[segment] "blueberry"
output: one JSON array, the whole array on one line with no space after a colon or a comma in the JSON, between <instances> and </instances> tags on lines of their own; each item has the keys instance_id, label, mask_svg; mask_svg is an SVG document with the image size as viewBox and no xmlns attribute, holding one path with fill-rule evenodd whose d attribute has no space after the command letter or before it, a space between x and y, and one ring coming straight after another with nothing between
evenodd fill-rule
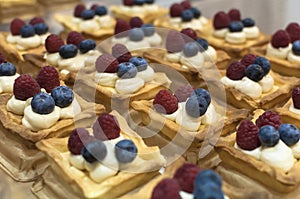
<instances>
[{"instance_id":1,"label":"blueberry","mask_svg":"<svg viewBox=\"0 0 300 199\"><path fill-rule=\"evenodd\" d=\"M31 37L35 35L35 31L33 26L31 25L24 25L23 27L22 25L20 32L22 37L25 38Z\"/></svg>"},{"instance_id":2,"label":"blueberry","mask_svg":"<svg viewBox=\"0 0 300 199\"><path fill-rule=\"evenodd\" d=\"M144 24L141 26L142 30L143 31L145 36L151 36L155 33L155 29L153 25L151 24Z\"/></svg>"},{"instance_id":3,"label":"blueberry","mask_svg":"<svg viewBox=\"0 0 300 199\"><path fill-rule=\"evenodd\" d=\"M200 187L196 189L195 188L193 192L194 198L195 199L224 199L224 194L221 188L216 185L217 184L211 183L205 183Z\"/></svg>"},{"instance_id":4,"label":"blueberry","mask_svg":"<svg viewBox=\"0 0 300 199\"><path fill-rule=\"evenodd\" d=\"M189 9L193 14L194 18L199 19L197 18L201 17L201 12L198 8L194 7L192 7Z\"/></svg>"},{"instance_id":5,"label":"blueberry","mask_svg":"<svg viewBox=\"0 0 300 199\"><path fill-rule=\"evenodd\" d=\"M145 0L134 0L134 5L140 5L140 6L144 4L145 2Z\"/></svg>"},{"instance_id":6,"label":"blueberry","mask_svg":"<svg viewBox=\"0 0 300 199\"><path fill-rule=\"evenodd\" d=\"M210 93L206 90L202 88L197 88L199 89L195 89L191 95L196 95L196 97L203 97L206 101L208 105L211 103L211 98Z\"/></svg>"},{"instance_id":7,"label":"blueberry","mask_svg":"<svg viewBox=\"0 0 300 199\"><path fill-rule=\"evenodd\" d=\"M59 53L61 57L65 59L74 57L76 56L78 52L77 47L73 44L68 44L61 46L59 49Z\"/></svg>"},{"instance_id":8,"label":"blueberry","mask_svg":"<svg viewBox=\"0 0 300 199\"><path fill-rule=\"evenodd\" d=\"M207 100L203 97L196 97L195 95L191 95L193 96L189 97L185 105L185 108L188 115L192 117L197 118L203 115L204 115L207 110L208 106Z\"/></svg>"},{"instance_id":9,"label":"blueberry","mask_svg":"<svg viewBox=\"0 0 300 199\"><path fill-rule=\"evenodd\" d=\"M87 53L87 52L96 48L96 44L94 40L90 39L85 39L87 40L82 40L84 41L80 42L79 47L80 52L83 53Z\"/></svg>"},{"instance_id":10,"label":"blueberry","mask_svg":"<svg viewBox=\"0 0 300 199\"><path fill-rule=\"evenodd\" d=\"M192 57L196 55L197 55L197 54L199 50L199 46L197 42L189 42L185 44L183 48L183 53L185 56L186 57Z\"/></svg>"},{"instance_id":11,"label":"blueberry","mask_svg":"<svg viewBox=\"0 0 300 199\"><path fill-rule=\"evenodd\" d=\"M145 0L145 3L148 4L153 4L154 2L154 0Z\"/></svg>"},{"instance_id":12,"label":"blueberry","mask_svg":"<svg viewBox=\"0 0 300 199\"><path fill-rule=\"evenodd\" d=\"M54 110L55 106L55 102L53 98L48 94L43 92L39 92L41 93L36 94L33 98L31 102L31 105L33 112L40 114L48 114L52 112Z\"/></svg>"},{"instance_id":13,"label":"blueberry","mask_svg":"<svg viewBox=\"0 0 300 199\"><path fill-rule=\"evenodd\" d=\"M184 10L183 12L182 10L181 17L181 18L183 22L187 22L191 21L194 17L194 13L190 10Z\"/></svg>"},{"instance_id":14,"label":"blueberry","mask_svg":"<svg viewBox=\"0 0 300 199\"><path fill-rule=\"evenodd\" d=\"M243 25L240 21L234 21L230 23L229 27L229 31L232 32L241 32L242 31L244 26Z\"/></svg>"},{"instance_id":15,"label":"blueberry","mask_svg":"<svg viewBox=\"0 0 300 199\"><path fill-rule=\"evenodd\" d=\"M98 6L95 11L95 14L99 16L102 16L107 14L107 8L104 6Z\"/></svg>"},{"instance_id":16,"label":"blueberry","mask_svg":"<svg viewBox=\"0 0 300 199\"><path fill-rule=\"evenodd\" d=\"M134 28L130 30L129 31L129 37L131 41L139 41L143 40L144 36L144 33L142 29L140 28Z\"/></svg>"},{"instance_id":17,"label":"blueberry","mask_svg":"<svg viewBox=\"0 0 300 199\"><path fill-rule=\"evenodd\" d=\"M280 135L280 138L286 145L291 146L295 144L299 141L300 137L300 133L298 128L295 126L291 124L283 124L279 126L278 131Z\"/></svg>"},{"instance_id":18,"label":"blueberry","mask_svg":"<svg viewBox=\"0 0 300 199\"><path fill-rule=\"evenodd\" d=\"M115 155L117 159L120 163L129 163L133 161L136 158L138 150L137 149L136 145L130 140L121 140L123 141L119 141L115 146Z\"/></svg>"},{"instance_id":19,"label":"blueberry","mask_svg":"<svg viewBox=\"0 0 300 199\"><path fill-rule=\"evenodd\" d=\"M217 186L221 188L222 186L222 179L220 175L214 171L210 169L206 169L208 170L204 170L200 172L199 172L195 179L194 184L195 189L196 189L207 183L213 183L217 185Z\"/></svg>"},{"instance_id":20,"label":"blueberry","mask_svg":"<svg viewBox=\"0 0 300 199\"><path fill-rule=\"evenodd\" d=\"M12 63L8 62L4 62L0 64L0 76L12 76L16 74L16 69L14 65Z\"/></svg>"},{"instance_id":21,"label":"blueberry","mask_svg":"<svg viewBox=\"0 0 300 199\"><path fill-rule=\"evenodd\" d=\"M123 62L118 65L117 72L118 77L122 78L123 79L127 79L132 78L136 76L138 70L137 69L135 65L129 62Z\"/></svg>"},{"instance_id":22,"label":"blueberry","mask_svg":"<svg viewBox=\"0 0 300 199\"><path fill-rule=\"evenodd\" d=\"M147 65L148 65L147 61L143 58L139 56L135 57L133 57L128 61L131 63L135 65L137 69L137 71L143 71L147 69Z\"/></svg>"},{"instance_id":23,"label":"blueberry","mask_svg":"<svg viewBox=\"0 0 300 199\"><path fill-rule=\"evenodd\" d=\"M107 154L107 150L105 144L100 140L95 140L90 142L82 149L81 153L84 158L87 162L92 163L94 162L103 160L106 156Z\"/></svg>"},{"instance_id":24,"label":"blueberry","mask_svg":"<svg viewBox=\"0 0 300 199\"><path fill-rule=\"evenodd\" d=\"M55 105L61 108L68 107L72 102L74 98L74 96L73 92L69 87L65 86L59 86L55 88L51 91L51 96L52 96L55 102Z\"/></svg>"},{"instance_id":25,"label":"blueberry","mask_svg":"<svg viewBox=\"0 0 300 199\"><path fill-rule=\"evenodd\" d=\"M199 38L196 40L200 46L199 47L199 51L202 52L206 51L207 50L209 45L206 39L200 38Z\"/></svg>"},{"instance_id":26,"label":"blueberry","mask_svg":"<svg viewBox=\"0 0 300 199\"><path fill-rule=\"evenodd\" d=\"M259 65L255 64L253 64L249 65L246 69L246 76L250 79L256 82L260 81L264 76L264 72L263 68Z\"/></svg>"},{"instance_id":27,"label":"blueberry","mask_svg":"<svg viewBox=\"0 0 300 199\"><path fill-rule=\"evenodd\" d=\"M85 19L83 20L88 20L93 18L95 15L95 11L90 9L86 10L84 10L81 14L81 18Z\"/></svg>"},{"instance_id":28,"label":"blueberry","mask_svg":"<svg viewBox=\"0 0 300 199\"><path fill-rule=\"evenodd\" d=\"M270 70L271 65L270 64L269 60L264 57L258 57L254 60L253 64L256 64L261 66L264 71L264 76L268 74Z\"/></svg>"},{"instance_id":29,"label":"blueberry","mask_svg":"<svg viewBox=\"0 0 300 199\"><path fill-rule=\"evenodd\" d=\"M44 34L48 32L48 26L44 23L39 23L34 25L34 29L36 34L40 35Z\"/></svg>"},{"instance_id":30,"label":"blueberry","mask_svg":"<svg viewBox=\"0 0 300 199\"><path fill-rule=\"evenodd\" d=\"M251 18L246 18L242 20L242 22L245 28L246 27L253 27L255 25L255 21Z\"/></svg>"},{"instance_id":31,"label":"blueberry","mask_svg":"<svg viewBox=\"0 0 300 199\"><path fill-rule=\"evenodd\" d=\"M300 40L295 40L297 41L294 41L292 46L292 50L295 55L300 55Z\"/></svg>"},{"instance_id":32,"label":"blueberry","mask_svg":"<svg viewBox=\"0 0 300 199\"><path fill-rule=\"evenodd\" d=\"M269 125L264 125L266 126L261 127L258 134L259 138L260 141L262 145L266 146L271 147L275 146L279 141L280 136L279 133L273 126Z\"/></svg>"}]
</instances>

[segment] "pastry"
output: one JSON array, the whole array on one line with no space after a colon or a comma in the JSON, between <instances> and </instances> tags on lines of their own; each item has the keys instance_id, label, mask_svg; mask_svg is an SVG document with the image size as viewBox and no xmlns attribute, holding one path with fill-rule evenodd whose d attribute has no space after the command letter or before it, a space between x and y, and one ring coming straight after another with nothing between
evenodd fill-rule
<instances>
[{"instance_id":1,"label":"pastry","mask_svg":"<svg viewBox=\"0 0 300 199\"><path fill-rule=\"evenodd\" d=\"M179 3L175 3L170 6L169 11L169 15L163 16L155 20L154 23L155 26L164 28L173 29L180 31L181 29L190 28L194 29L197 33L203 36L206 35L210 35L212 31L211 22L211 21L204 17L201 12L198 8L192 6L189 1L186 0Z\"/></svg>"},{"instance_id":2,"label":"pastry","mask_svg":"<svg viewBox=\"0 0 300 199\"><path fill-rule=\"evenodd\" d=\"M19 77L19 73L17 73L17 69L16 69L15 65L9 62L6 62L5 58L1 52L0 55L0 95L9 97L10 95L13 91L13 86L15 79Z\"/></svg>"},{"instance_id":3,"label":"pastry","mask_svg":"<svg viewBox=\"0 0 300 199\"><path fill-rule=\"evenodd\" d=\"M77 128L71 133L70 138L52 138L47 140L43 140L37 143L37 147L46 154L51 163L51 166L42 177L41 181L34 185L33 190L35 194L39 195L47 193L47 197L51 197L65 198L66 195L73 198L115 198L126 193L135 188L142 185L155 176L159 174L158 170L165 164L165 158L161 155L158 147L150 147L146 146L141 138L132 130L128 126L125 119L116 111L112 111L109 115L107 113L100 115L94 124L92 129L93 135L89 135L87 129L81 128ZM96 142L98 148L93 149L98 151L94 153L90 150ZM128 147L123 149L125 143ZM43 186L39 186L42 182ZM55 176L54 178L48 176Z\"/></svg>"},{"instance_id":4,"label":"pastry","mask_svg":"<svg viewBox=\"0 0 300 199\"><path fill-rule=\"evenodd\" d=\"M231 57L235 58L239 58L243 56L248 53L250 48L256 46L261 46L269 41L269 36L264 34L260 32L259 28L255 25L255 21L250 18L246 18L242 20L241 19L239 11L235 9L232 10L228 14L222 11L215 14L213 21L213 32L210 36L206 37L209 43L217 49L221 49L227 52Z\"/></svg>"},{"instance_id":5,"label":"pastry","mask_svg":"<svg viewBox=\"0 0 300 199\"><path fill-rule=\"evenodd\" d=\"M246 54L241 61L232 62L226 71L221 71L221 75L223 76L220 81L222 82L225 88L227 97L227 102L232 105L236 107L240 107L247 108L251 110L254 110L258 108L269 109L286 102L290 95L291 90L300 83L298 78L292 77L288 77L282 76L270 70L271 66L270 62L266 58L262 57L257 57L252 54Z\"/></svg>"},{"instance_id":6,"label":"pastry","mask_svg":"<svg viewBox=\"0 0 300 199\"><path fill-rule=\"evenodd\" d=\"M236 173L240 173L252 179L257 183L265 185L267 189L276 192L273 194L280 193L287 193L292 191L300 185L300 178L299 173L300 167L298 159L299 157L298 150L300 133L297 127L291 124L282 124L280 117L277 112L268 111L264 112L263 110L259 109L254 112L253 120L243 120L237 129L236 132L225 138L221 138L216 145L215 148L222 161L220 165L221 165L229 171Z\"/></svg>"},{"instance_id":7,"label":"pastry","mask_svg":"<svg viewBox=\"0 0 300 199\"><path fill-rule=\"evenodd\" d=\"M273 34L270 43L266 44L259 48L255 48L251 49L251 52L255 53L261 56L265 56L269 59L272 64L273 70L278 73L283 75L290 76L300 77L299 72L300 68L299 53L300 44L298 40L300 39L299 34L300 36L300 29L299 24L295 23L290 23L285 30L278 30Z\"/></svg>"},{"instance_id":8,"label":"pastry","mask_svg":"<svg viewBox=\"0 0 300 199\"><path fill-rule=\"evenodd\" d=\"M97 4L93 4L89 9L83 4L77 4L74 10L73 15L62 14L56 13L54 16L55 19L64 26L67 32L74 31L80 32L86 36L84 37L89 37L98 41L100 41L113 35L115 23L115 19L111 17L108 13L108 9L104 6L98 6Z\"/></svg>"},{"instance_id":9,"label":"pastry","mask_svg":"<svg viewBox=\"0 0 300 199\"><path fill-rule=\"evenodd\" d=\"M155 4L155 0L141 1L128 1L124 0L122 5L114 5L110 6L110 10L114 16L116 18L123 19L127 21L131 20L129 19L136 16L140 18L146 23L150 23L154 21L157 17L163 16L167 14L167 10L164 8L160 6Z\"/></svg>"}]
</instances>

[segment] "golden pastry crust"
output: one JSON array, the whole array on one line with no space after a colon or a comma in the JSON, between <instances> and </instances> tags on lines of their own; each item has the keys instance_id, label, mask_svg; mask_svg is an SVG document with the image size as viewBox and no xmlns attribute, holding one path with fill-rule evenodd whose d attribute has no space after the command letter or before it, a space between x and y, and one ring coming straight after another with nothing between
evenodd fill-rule
<instances>
[{"instance_id":1,"label":"golden pastry crust","mask_svg":"<svg viewBox=\"0 0 300 199\"><path fill-rule=\"evenodd\" d=\"M146 146L141 138L132 130L128 126L125 119L115 111L111 112L117 119L121 129L121 133L125 138L130 139L135 143L138 149L138 156L143 160L140 165L136 165L139 170L135 173L123 171L119 171L117 175L108 178L101 183L97 183L90 179L87 172L84 172L70 166L68 158L64 155L69 153L67 146L68 138L52 138L47 140L43 140L37 143L37 147L44 152L45 152L51 163L51 169L54 174L60 176L56 179L43 178L45 184L54 188L53 192L58 191L56 196L60 196L57 198L63 198L63 196L71 194L71 195L77 196L73 198L88 198L92 199L109 198L115 198L126 193L153 178L154 176L159 174L158 171L165 163L165 159L160 154L159 147L150 147ZM57 186L56 182L61 184L64 183L63 186ZM37 189L37 192L42 191ZM145 172L150 171L152 172Z\"/></svg>"},{"instance_id":2,"label":"golden pastry crust","mask_svg":"<svg viewBox=\"0 0 300 199\"><path fill-rule=\"evenodd\" d=\"M292 124L296 126L300 129L300 125L299 114L289 111L289 109L292 103L293 103L292 99L289 99L289 101L281 107L278 107L274 109L281 117L281 119L283 123L287 123Z\"/></svg>"},{"instance_id":3,"label":"golden pastry crust","mask_svg":"<svg viewBox=\"0 0 300 199\"><path fill-rule=\"evenodd\" d=\"M234 88L230 87L224 85L226 93L227 101L230 104L236 107L241 108L246 108L253 111L254 110L260 108L267 110L276 106L279 106L287 101L291 93L291 90L296 86L300 84L300 79L295 77L290 77L282 76L277 73L276 73L271 70L269 74L273 77L274 81L274 86L278 87L278 89L274 90L274 88L270 91L266 93L263 93L261 97L260 98L255 100L249 96L241 92ZM225 76L226 72L227 71L221 71L222 76Z\"/></svg>"},{"instance_id":4,"label":"golden pastry crust","mask_svg":"<svg viewBox=\"0 0 300 199\"><path fill-rule=\"evenodd\" d=\"M90 118L97 114L104 112L104 106L100 104L89 103L87 102L77 95L75 97L79 104L81 108L82 112L73 118L69 119L63 119L59 120L56 124L47 129L40 130L36 132L32 131L23 125L22 124L22 116L14 114L14 113L7 111L6 106L8 99L4 99L0 96L0 101L4 101L4 103L0 105L0 120L5 128L15 133L25 139L34 142L36 142L42 139L53 137L57 137L66 136L74 127L74 120L76 121L76 125L80 124L84 122L89 122Z\"/></svg>"}]
</instances>

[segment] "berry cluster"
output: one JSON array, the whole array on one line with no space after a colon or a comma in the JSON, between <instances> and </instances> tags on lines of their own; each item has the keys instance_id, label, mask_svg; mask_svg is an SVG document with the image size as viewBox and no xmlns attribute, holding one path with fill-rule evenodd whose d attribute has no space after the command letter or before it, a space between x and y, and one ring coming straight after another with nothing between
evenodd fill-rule
<instances>
[{"instance_id":1,"label":"berry cluster","mask_svg":"<svg viewBox=\"0 0 300 199\"><path fill-rule=\"evenodd\" d=\"M106 7L104 6L100 6L96 4L93 4L88 10L84 4L79 4L75 6L74 13L73 12L74 17L81 18L84 20L94 19L95 15L99 16L103 16L107 14L108 11Z\"/></svg>"},{"instance_id":2,"label":"berry cluster","mask_svg":"<svg viewBox=\"0 0 300 199\"><path fill-rule=\"evenodd\" d=\"M190 0L185 0L180 3L175 3L171 5L169 12L170 16L174 18L175 17L181 17L181 20L184 22L188 22L195 18L195 19L199 19L197 18L201 17L201 11L195 7L192 7L189 1Z\"/></svg>"},{"instance_id":3,"label":"berry cluster","mask_svg":"<svg viewBox=\"0 0 300 199\"><path fill-rule=\"evenodd\" d=\"M87 53L87 52L96 48L96 44L94 40L90 39L84 39L84 38L81 33L75 32L77 31L73 31L68 34L66 41L67 43L68 44L64 44L64 42L60 36L53 34L49 35L46 39L45 44L46 49L48 53L54 53L58 52L62 58L66 59L74 57L78 54L78 50L83 54Z\"/></svg>"},{"instance_id":4,"label":"berry cluster","mask_svg":"<svg viewBox=\"0 0 300 199\"><path fill-rule=\"evenodd\" d=\"M39 17L33 17L29 22L29 24L27 24L21 19L17 18L13 19L11 23L10 24L10 30L13 36L21 35L22 38L26 38L34 36L35 34L40 35L42 35L48 32L48 27L43 18Z\"/></svg>"},{"instance_id":5,"label":"berry cluster","mask_svg":"<svg viewBox=\"0 0 300 199\"><path fill-rule=\"evenodd\" d=\"M270 69L270 64L269 60L264 57L256 57L255 55L251 54L247 54L242 58L240 62L236 61L231 63L229 67L228 67L226 71L226 75L229 79L234 80L240 80L245 76L252 80L256 82L260 81L261 79L269 73Z\"/></svg>"},{"instance_id":6,"label":"berry cluster","mask_svg":"<svg viewBox=\"0 0 300 199\"><path fill-rule=\"evenodd\" d=\"M153 4L154 2L154 0L123 0L123 5L128 6L141 6L145 4Z\"/></svg>"},{"instance_id":7,"label":"berry cluster","mask_svg":"<svg viewBox=\"0 0 300 199\"><path fill-rule=\"evenodd\" d=\"M107 154L107 150L106 146L103 141L107 140L111 140L119 137L121 132L117 119L112 115L107 113L103 113L98 117L96 121L93 125L93 135L89 134L87 130L83 128L78 128L73 130L70 135L68 142L68 148L71 153L75 155L82 155L87 162L91 163L103 160ZM115 146L115 155L117 159L121 163L127 163L131 162L136 158L138 150L134 142L128 139L125 139L118 142Z\"/></svg>"}]
</instances>

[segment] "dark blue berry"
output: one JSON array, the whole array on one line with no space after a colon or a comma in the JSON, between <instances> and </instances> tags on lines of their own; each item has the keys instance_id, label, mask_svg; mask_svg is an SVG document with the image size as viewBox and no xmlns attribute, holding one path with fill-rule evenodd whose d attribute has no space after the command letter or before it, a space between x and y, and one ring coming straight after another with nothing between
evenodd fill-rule
<instances>
[{"instance_id":1,"label":"dark blue berry","mask_svg":"<svg viewBox=\"0 0 300 199\"><path fill-rule=\"evenodd\" d=\"M98 6L95 11L95 14L99 16L102 16L107 14L107 8L104 6Z\"/></svg>"},{"instance_id":2,"label":"dark blue berry","mask_svg":"<svg viewBox=\"0 0 300 199\"><path fill-rule=\"evenodd\" d=\"M197 118L203 115L204 115L207 110L208 106L207 100L203 97L196 97L195 95L191 95L193 96L189 97L185 105L185 108L188 115L192 117Z\"/></svg>"},{"instance_id":3,"label":"dark blue berry","mask_svg":"<svg viewBox=\"0 0 300 199\"><path fill-rule=\"evenodd\" d=\"M283 124L279 126L278 131L280 135L280 138L286 145L291 146L295 144L299 141L300 137L300 133L298 128L295 126L291 124Z\"/></svg>"},{"instance_id":4,"label":"dark blue berry","mask_svg":"<svg viewBox=\"0 0 300 199\"><path fill-rule=\"evenodd\" d=\"M200 46L199 47L199 51L202 52L206 51L207 50L209 45L206 39L200 38L199 38L196 40Z\"/></svg>"},{"instance_id":5,"label":"dark blue berry","mask_svg":"<svg viewBox=\"0 0 300 199\"><path fill-rule=\"evenodd\" d=\"M246 27L251 27L255 26L255 21L251 18L246 18L242 20L242 22L245 28Z\"/></svg>"},{"instance_id":6,"label":"dark blue berry","mask_svg":"<svg viewBox=\"0 0 300 199\"><path fill-rule=\"evenodd\" d=\"M31 37L35 35L35 31L33 26L31 25L25 25L23 26L22 26L20 31L21 35L21 37L26 38Z\"/></svg>"},{"instance_id":7,"label":"dark blue berry","mask_svg":"<svg viewBox=\"0 0 300 199\"><path fill-rule=\"evenodd\" d=\"M145 0L134 0L134 5L140 5L140 6L144 4L145 2Z\"/></svg>"},{"instance_id":8,"label":"dark blue berry","mask_svg":"<svg viewBox=\"0 0 300 199\"><path fill-rule=\"evenodd\" d=\"M295 40L297 41L294 41L292 46L292 50L295 55L300 55L300 40Z\"/></svg>"},{"instance_id":9,"label":"dark blue berry","mask_svg":"<svg viewBox=\"0 0 300 199\"><path fill-rule=\"evenodd\" d=\"M129 31L129 37L131 41L142 41L144 37L144 33L142 29L140 28L134 28L130 30Z\"/></svg>"},{"instance_id":10,"label":"dark blue berry","mask_svg":"<svg viewBox=\"0 0 300 199\"><path fill-rule=\"evenodd\" d=\"M264 76L268 74L270 70L271 65L270 64L269 60L264 57L258 57L254 60L253 64L256 64L261 66L264 71Z\"/></svg>"},{"instance_id":11,"label":"dark blue berry","mask_svg":"<svg viewBox=\"0 0 300 199\"><path fill-rule=\"evenodd\" d=\"M123 62L118 65L117 72L118 77L122 78L123 79L127 79L135 77L137 73L137 69L135 65L129 62Z\"/></svg>"},{"instance_id":12,"label":"dark blue berry","mask_svg":"<svg viewBox=\"0 0 300 199\"><path fill-rule=\"evenodd\" d=\"M14 65L12 63L8 62L4 62L0 64L0 76L12 76L16 74L16 69Z\"/></svg>"},{"instance_id":13,"label":"dark blue berry","mask_svg":"<svg viewBox=\"0 0 300 199\"><path fill-rule=\"evenodd\" d=\"M240 21L234 21L230 23L229 27L229 31L232 32L241 32L242 31L244 26L243 25Z\"/></svg>"},{"instance_id":14,"label":"dark blue berry","mask_svg":"<svg viewBox=\"0 0 300 199\"><path fill-rule=\"evenodd\" d=\"M80 42L79 47L80 52L83 53L87 53L87 52L96 48L96 44L94 40L90 39L85 39L87 40L82 40L84 41Z\"/></svg>"},{"instance_id":15,"label":"dark blue berry","mask_svg":"<svg viewBox=\"0 0 300 199\"><path fill-rule=\"evenodd\" d=\"M41 93L36 94L33 98L31 102L31 105L33 112L40 114L48 114L52 112L54 110L55 106L55 102L53 98L48 94L43 92L39 92Z\"/></svg>"},{"instance_id":16,"label":"dark blue berry","mask_svg":"<svg viewBox=\"0 0 300 199\"><path fill-rule=\"evenodd\" d=\"M221 188L220 187L213 183L205 183L193 191L194 199L224 199L224 194Z\"/></svg>"},{"instance_id":17,"label":"dark blue berry","mask_svg":"<svg viewBox=\"0 0 300 199\"><path fill-rule=\"evenodd\" d=\"M221 188L222 186L222 179L220 175L214 171L210 169L206 169L208 170L204 170L200 172L199 172L195 179L194 184L194 188L196 189L207 183L213 183L217 185L217 186Z\"/></svg>"},{"instance_id":18,"label":"dark blue berry","mask_svg":"<svg viewBox=\"0 0 300 199\"><path fill-rule=\"evenodd\" d=\"M72 102L74 98L74 96L73 92L69 87L65 86L59 86L51 90L51 96L52 96L55 102L55 105L61 108L68 107Z\"/></svg>"},{"instance_id":19,"label":"dark blue berry","mask_svg":"<svg viewBox=\"0 0 300 199\"><path fill-rule=\"evenodd\" d=\"M78 52L77 47L73 44L68 44L61 46L59 49L59 53L61 57L67 59L67 58L71 58L76 56Z\"/></svg>"},{"instance_id":20,"label":"dark blue berry","mask_svg":"<svg viewBox=\"0 0 300 199\"><path fill-rule=\"evenodd\" d=\"M279 133L273 126L269 125L264 125L266 126L261 127L258 134L259 138L260 141L263 146L272 147L276 145L279 141L280 136Z\"/></svg>"},{"instance_id":21,"label":"dark blue berry","mask_svg":"<svg viewBox=\"0 0 300 199\"><path fill-rule=\"evenodd\" d=\"M129 163L133 161L136 158L138 150L135 144L130 140L121 140L123 141L119 141L115 146L115 155L117 159L120 163Z\"/></svg>"},{"instance_id":22,"label":"dark blue berry","mask_svg":"<svg viewBox=\"0 0 300 199\"><path fill-rule=\"evenodd\" d=\"M42 35L48 32L48 28L47 24L43 23L37 23L39 24L35 24L34 27L35 33L39 35Z\"/></svg>"},{"instance_id":23,"label":"dark blue berry","mask_svg":"<svg viewBox=\"0 0 300 199\"><path fill-rule=\"evenodd\" d=\"M198 8L194 7L192 7L189 9L193 14L194 18L199 19L197 18L201 17L201 12Z\"/></svg>"},{"instance_id":24,"label":"dark blue berry","mask_svg":"<svg viewBox=\"0 0 300 199\"><path fill-rule=\"evenodd\" d=\"M246 76L250 79L256 82L260 81L264 76L264 72L263 68L259 65L255 64L253 64L249 65L246 69Z\"/></svg>"},{"instance_id":25,"label":"dark blue berry","mask_svg":"<svg viewBox=\"0 0 300 199\"><path fill-rule=\"evenodd\" d=\"M182 10L181 17L181 18L183 22L187 22L191 21L194 17L194 13L190 10L184 10L183 12Z\"/></svg>"},{"instance_id":26,"label":"dark blue berry","mask_svg":"<svg viewBox=\"0 0 300 199\"><path fill-rule=\"evenodd\" d=\"M93 18L95 15L95 11L90 9L86 10L84 10L81 15L81 18L85 19L83 20L88 20Z\"/></svg>"},{"instance_id":27,"label":"dark blue berry","mask_svg":"<svg viewBox=\"0 0 300 199\"><path fill-rule=\"evenodd\" d=\"M155 29L153 25L151 24L143 24L141 27L143 31L145 36L151 36L155 33Z\"/></svg>"},{"instance_id":28,"label":"dark blue berry","mask_svg":"<svg viewBox=\"0 0 300 199\"><path fill-rule=\"evenodd\" d=\"M191 96L196 95L196 97L202 97L206 100L208 105L211 103L211 98L210 93L206 90L202 88L197 88L199 89L195 89L191 95Z\"/></svg>"},{"instance_id":29,"label":"dark blue berry","mask_svg":"<svg viewBox=\"0 0 300 199\"><path fill-rule=\"evenodd\" d=\"M154 0L145 0L145 3L148 4L153 4L154 2Z\"/></svg>"},{"instance_id":30,"label":"dark blue berry","mask_svg":"<svg viewBox=\"0 0 300 199\"><path fill-rule=\"evenodd\" d=\"M92 163L94 162L103 160L106 157L107 153L107 149L104 143L100 140L95 140L86 144L86 146L82 149L81 153L84 158L87 162Z\"/></svg>"},{"instance_id":31,"label":"dark blue berry","mask_svg":"<svg viewBox=\"0 0 300 199\"><path fill-rule=\"evenodd\" d=\"M189 42L185 44L183 48L183 53L185 57L192 57L198 54L199 48L199 46L197 42Z\"/></svg>"},{"instance_id":32,"label":"dark blue berry","mask_svg":"<svg viewBox=\"0 0 300 199\"><path fill-rule=\"evenodd\" d=\"M139 56L135 57L133 57L128 61L131 63L135 65L138 71L143 71L147 69L147 65L148 65L147 61L143 58Z\"/></svg>"}]
</instances>

